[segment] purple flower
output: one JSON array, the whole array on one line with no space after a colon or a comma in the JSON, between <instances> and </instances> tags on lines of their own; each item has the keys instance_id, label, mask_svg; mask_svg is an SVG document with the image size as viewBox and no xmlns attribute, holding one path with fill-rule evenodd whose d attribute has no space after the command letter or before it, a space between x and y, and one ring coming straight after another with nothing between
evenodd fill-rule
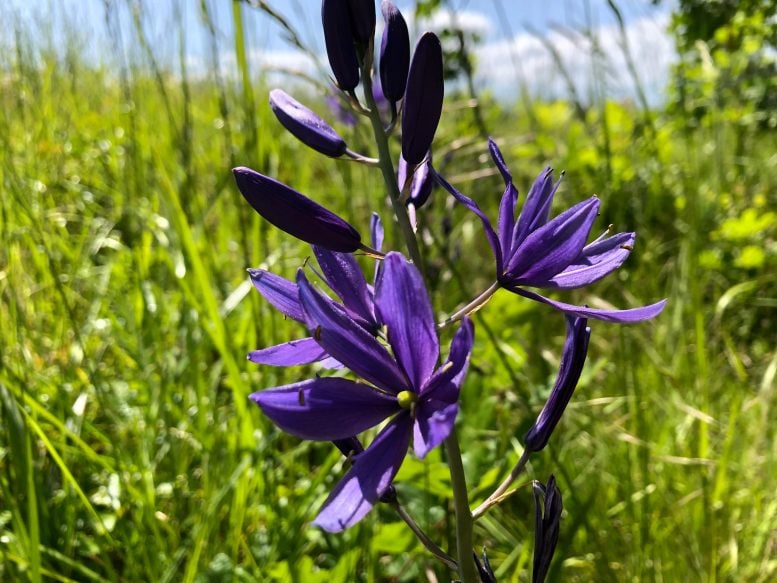
<instances>
[{"instance_id":1,"label":"purple flower","mask_svg":"<svg viewBox=\"0 0 777 583\"><path fill-rule=\"evenodd\" d=\"M356 260L351 254L334 252L314 245L314 250L324 281L343 303L332 302L335 308L345 313L372 335L376 335L382 325L375 305L374 292L368 285ZM319 344L314 337L310 336L250 352L247 358L254 363L277 366L294 366L319 362L327 368L340 368L340 363L331 357ZM269 303L286 316L301 323L306 321L304 310L300 301L298 285L272 273L261 269L248 269L249 275L253 284ZM382 248L383 227L377 215L372 216L372 247L377 250Z\"/></svg>"},{"instance_id":2,"label":"purple flower","mask_svg":"<svg viewBox=\"0 0 777 583\"><path fill-rule=\"evenodd\" d=\"M605 235L586 245L594 221L597 215L600 203L596 196L580 202L549 221L551 205L559 183L553 183L552 171L549 167L541 173L531 188L519 217L515 221L515 210L518 194L500 151L493 140L489 140L489 149L506 185L500 206L497 230L475 202L458 191L440 176L436 175L438 182L458 200L480 218L496 260L498 282L504 288L517 294L549 305L569 315L621 323L633 323L653 318L663 310L666 300L642 307L624 310L593 309L559 302L525 289L524 286L551 289L570 289L583 287L598 281L619 267L631 253L635 238L635 233L619 233L609 237Z\"/></svg>"},{"instance_id":3,"label":"purple flower","mask_svg":"<svg viewBox=\"0 0 777 583\"><path fill-rule=\"evenodd\" d=\"M545 580L559 537L559 526L563 507L561 494L556 484L555 478L551 474L545 487L538 481L533 482L533 492L535 503L535 545L533 559L532 583L541 583Z\"/></svg>"},{"instance_id":4,"label":"purple flower","mask_svg":"<svg viewBox=\"0 0 777 583\"><path fill-rule=\"evenodd\" d=\"M358 522L380 499L387 490L400 467L412 438L416 455L423 457L450 434L458 411L458 395L467 367L473 340L473 326L466 318L453 338L448 361L438 369L439 347L432 307L420 273L398 253L392 252L385 257L376 287L375 305L387 329L387 340L393 355L356 321L313 288L300 270L298 274L299 298L309 330L324 350L352 371L362 382L356 382L342 378L317 378L254 393L251 397L271 420L285 431L305 439L333 441L349 438L391 418L365 451L355 455L353 465L332 492L314 522L330 532L340 531Z\"/></svg>"},{"instance_id":5,"label":"purple flower","mask_svg":"<svg viewBox=\"0 0 777 583\"><path fill-rule=\"evenodd\" d=\"M337 158L345 154L347 147L346 143L340 135L325 121L314 112L280 89L275 89L270 92L269 100L272 109L278 120L289 132L306 145L315 150L328 156Z\"/></svg>"},{"instance_id":6,"label":"purple flower","mask_svg":"<svg viewBox=\"0 0 777 583\"><path fill-rule=\"evenodd\" d=\"M385 25L383 32L380 52L379 75L385 96L394 103L402 99L406 87L410 57L409 35L407 25L401 13L393 2L389 0L383 0L381 7Z\"/></svg>"},{"instance_id":7,"label":"purple flower","mask_svg":"<svg viewBox=\"0 0 777 583\"><path fill-rule=\"evenodd\" d=\"M400 154L397 173L398 175L398 184L400 191L404 190L406 182L408 178L408 171L412 171L412 176L409 187L407 203L412 204L415 208L419 208L425 204L429 197L433 189L435 181L432 165L432 160L431 151L429 151L421 163L416 166L414 170Z\"/></svg>"},{"instance_id":8,"label":"purple flower","mask_svg":"<svg viewBox=\"0 0 777 583\"><path fill-rule=\"evenodd\" d=\"M232 170L239 189L251 206L263 217L277 227L303 241L335 251L352 252L362 247L360 234L346 221L327 209L286 185L246 167L239 167Z\"/></svg>"},{"instance_id":9,"label":"purple flower","mask_svg":"<svg viewBox=\"0 0 777 583\"><path fill-rule=\"evenodd\" d=\"M427 32L418 40L409 70L403 105L402 124L402 155L409 164L415 165L421 162L430 148L441 116L444 96L443 58L440 41L434 33Z\"/></svg>"},{"instance_id":10,"label":"purple flower","mask_svg":"<svg viewBox=\"0 0 777 583\"><path fill-rule=\"evenodd\" d=\"M587 354L590 336L590 328L586 327L587 319L567 316L567 332L557 379L546 403L534 424L527 433L524 440L526 449L535 452L544 448L570 400L578 382Z\"/></svg>"},{"instance_id":11,"label":"purple flower","mask_svg":"<svg viewBox=\"0 0 777 583\"><path fill-rule=\"evenodd\" d=\"M353 91L359 82L359 64L355 43L351 12L348 0L323 0L321 10L326 49L329 62L336 81L339 88L344 91Z\"/></svg>"}]
</instances>

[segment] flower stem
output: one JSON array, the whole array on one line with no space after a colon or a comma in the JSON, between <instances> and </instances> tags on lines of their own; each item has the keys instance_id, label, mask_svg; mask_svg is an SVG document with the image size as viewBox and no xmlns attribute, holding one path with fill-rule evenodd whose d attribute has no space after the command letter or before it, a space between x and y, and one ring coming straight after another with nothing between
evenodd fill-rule
<instances>
[{"instance_id":1,"label":"flower stem","mask_svg":"<svg viewBox=\"0 0 777 583\"><path fill-rule=\"evenodd\" d=\"M395 501L392 505L398 514L413 532L422 544L437 558L454 571L458 571L458 566L456 561L433 542L399 503Z\"/></svg>"},{"instance_id":2,"label":"flower stem","mask_svg":"<svg viewBox=\"0 0 777 583\"><path fill-rule=\"evenodd\" d=\"M477 583L478 579L473 558L473 541L472 537L473 519L469 506L466 482L459 444L454 426L445 443L447 453L453 491L454 505L456 517L456 533L458 564L458 571L461 583Z\"/></svg>"},{"instance_id":3,"label":"flower stem","mask_svg":"<svg viewBox=\"0 0 777 583\"><path fill-rule=\"evenodd\" d=\"M447 318L447 319L438 325L438 329L443 329L448 326L459 320L465 316L475 312L485 305L490 298L496 293L500 287L499 282L495 281L495 282L466 305Z\"/></svg>"},{"instance_id":4,"label":"flower stem","mask_svg":"<svg viewBox=\"0 0 777 583\"><path fill-rule=\"evenodd\" d=\"M505 493L513 482L522 472L531 454L530 449L525 449L517 463L508 476L492 494L472 512L473 519L476 520L486 513L491 507L499 503L506 497Z\"/></svg>"},{"instance_id":5,"label":"flower stem","mask_svg":"<svg viewBox=\"0 0 777 583\"><path fill-rule=\"evenodd\" d=\"M425 269L416 238L405 207L401 199L401 193L398 186L387 135L372 93L371 64L371 59L367 59L362 71L365 99L369 109L369 118L372 125L376 144L378 148L378 165L381 169L384 181L391 201L394 214L397 220L409 254L413 262L424 275Z\"/></svg>"}]
</instances>

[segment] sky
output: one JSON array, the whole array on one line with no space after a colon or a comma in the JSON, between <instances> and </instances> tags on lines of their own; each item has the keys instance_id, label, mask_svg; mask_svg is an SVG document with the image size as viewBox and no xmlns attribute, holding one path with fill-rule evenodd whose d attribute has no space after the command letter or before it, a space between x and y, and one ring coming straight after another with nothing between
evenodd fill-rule
<instances>
[{"instance_id":1,"label":"sky","mask_svg":"<svg viewBox=\"0 0 777 583\"><path fill-rule=\"evenodd\" d=\"M477 86L488 87L499 97L508 99L525 86L532 94L549 97L570 93L547 46L552 45L583 101L591 91L592 78L605 87L608 95L618 98L634 98L634 83L627 73L619 29L606 0L449 0L451 10L438 13L429 21L417 22L413 16L414 1L398 0L398 5L409 22L412 36L454 23L463 29L477 34L480 40L472 49L477 61ZM189 74L206 74L212 63L211 40L203 20L199 0L4 0L0 12L0 20L5 23L0 38L2 46L12 43L14 25L41 35L34 29L43 27L56 48L64 46L68 39L78 39L87 58L108 66L117 66L117 37L134 53L140 52L131 6L139 14L147 41L162 64L177 63L182 50ZM640 80L652 102L660 101L670 66L675 57L672 41L666 30L675 0L664 1L657 7L647 0L617 0L625 21L629 45ZM287 42L280 26L261 11L243 4L242 9L251 70L291 70L317 76L316 63ZM285 17L322 64L326 63L320 21L319 0L269 0L269 4ZM232 0L206 0L216 31L216 50L224 75L236 73ZM601 59L593 65L590 38L596 38Z\"/></svg>"}]
</instances>

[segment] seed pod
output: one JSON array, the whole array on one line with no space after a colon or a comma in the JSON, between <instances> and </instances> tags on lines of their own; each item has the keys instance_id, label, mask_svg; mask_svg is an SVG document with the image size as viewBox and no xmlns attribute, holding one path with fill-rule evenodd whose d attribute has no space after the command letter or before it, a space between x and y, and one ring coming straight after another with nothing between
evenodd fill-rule
<instances>
[{"instance_id":1,"label":"seed pod","mask_svg":"<svg viewBox=\"0 0 777 583\"><path fill-rule=\"evenodd\" d=\"M342 137L318 115L296 100L281 89L275 89L270 92L270 105L275 115L283 126L293 135L307 146L321 153L334 158L341 156L346 152L347 146Z\"/></svg>"},{"instance_id":2,"label":"seed pod","mask_svg":"<svg viewBox=\"0 0 777 583\"><path fill-rule=\"evenodd\" d=\"M395 103L401 99L405 91L410 60L409 34L406 22L394 3L389 0L384 0L381 7L385 25L382 36L379 69L381 84L385 97Z\"/></svg>"},{"instance_id":3,"label":"seed pod","mask_svg":"<svg viewBox=\"0 0 777 583\"><path fill-rule=\"evenodd\" d=\"M443 64L441 44L435 33L427 32L419 39L411 62L404 99L402 123L402 154L410 166L420 163L430 148L441 116L444 94Z\"/></svg>"}]
</instances>

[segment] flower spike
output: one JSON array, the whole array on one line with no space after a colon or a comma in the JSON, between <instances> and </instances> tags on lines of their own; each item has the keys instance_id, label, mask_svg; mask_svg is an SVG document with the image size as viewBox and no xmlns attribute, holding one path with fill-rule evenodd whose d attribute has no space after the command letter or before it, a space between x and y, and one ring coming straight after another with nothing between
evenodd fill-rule
<instances>
[{"instance_id":1,"label":"flower spike","mask_svg":"<svg viewBox=\"0 0 777 583\"><path fill-rule=\"evenodd\" d=\"M280 89L275 89L270 92L269 101L274 114L283 126L300 141L309 147L325 155L335 158L342 156L347 150L346 142L328 123L311 110Z\"/></svg>"},{"instance_id":2,"label":"flower spike","mask_svg":"<svg viewBox=\"0 0 777 583\"><path fill-rule=\"evenodd\" d=\"M441 116L444 96L444 83L442 50L439 38L433 33L427 32L418 40L409 70L404 99L402 122L402 155L409 164L414 166L421 162L430 148Z\"/></svg>"},{"instance_id":3,"label":"flower spike","mask_svg":"<svg viewBox=\"0 0 777 583\"><path fill-rule=\"evenodd\" d=\"M286 185L246 167L237 167L233 171L238 187L245 198L258 213L275 226L301 240L335 251L352 252L362 247L360 234L346 221L327 209Z\"/></svg>"}]
</instances>

